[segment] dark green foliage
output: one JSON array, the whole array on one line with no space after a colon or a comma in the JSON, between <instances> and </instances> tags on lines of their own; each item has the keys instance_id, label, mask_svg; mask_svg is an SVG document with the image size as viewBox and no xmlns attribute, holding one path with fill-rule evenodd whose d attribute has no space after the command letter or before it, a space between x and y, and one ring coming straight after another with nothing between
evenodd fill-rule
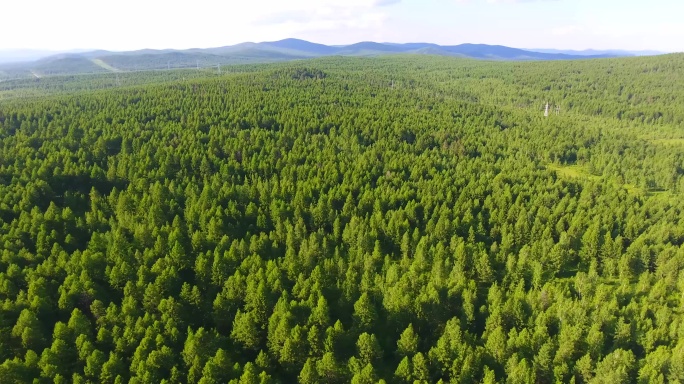
<instances>
[{"instance_id":1,"label":"dark green foliage","mask_svg":"<svg viewBox=\"0 0 684 384\"><path fill-rule=\"evenodd\" d=\"M665 57L554 63L491 63L428 57L318 60L302 65L286 64L226 69L230 74L218 78L206 72L183 80L184 71L125 75L126 87L93 91L114 86L112 75L1 85L0 119L0 382L176 383L251 383L504 382L684 382L684 215L684 151L681 55ZM541 104L549 99L562 106L560 114L542 118Z\"/></svg>"}]
</instances>

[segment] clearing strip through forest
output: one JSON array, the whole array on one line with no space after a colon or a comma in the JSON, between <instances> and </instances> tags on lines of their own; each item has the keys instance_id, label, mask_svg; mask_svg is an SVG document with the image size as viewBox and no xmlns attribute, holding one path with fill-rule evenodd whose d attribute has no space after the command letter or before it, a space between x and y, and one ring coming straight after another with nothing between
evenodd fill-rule
<instances>
[{"instance_id":1,"label":"clearing strip through forest","mask_svg":"<svg viewBox=\"0 0 684 384\"><path fill-rule=\"evenodd\" d=\"M109 71L114 72L121 72L121 70L111 66L100 59L91 59L92 62L97 65Z\"/></svg>"}]
</instances>

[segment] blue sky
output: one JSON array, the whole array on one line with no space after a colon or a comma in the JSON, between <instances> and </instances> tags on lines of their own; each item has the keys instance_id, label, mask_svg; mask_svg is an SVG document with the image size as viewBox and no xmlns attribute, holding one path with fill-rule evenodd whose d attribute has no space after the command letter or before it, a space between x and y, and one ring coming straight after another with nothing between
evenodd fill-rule
<instances>
[{"instance_id":1,"label":"blue sky","mask_svg":"<svg viewBox=\"0 0 684 384\"><path fill-rule=\"evenodd\" d=\"M0 8L3 16L0 25L0 49L43 49L60 50L82 48L117 49L214 47L248 41L269 41L292 37L328 44L343 44L369 40L391 42L432 42L442 44L476 43L497 44L526 48L657 50L671 52L684 50L684 0L306 0L191 0L121 0L105 2L88 0L4 0Z\"/></svg>"}]
</instances>

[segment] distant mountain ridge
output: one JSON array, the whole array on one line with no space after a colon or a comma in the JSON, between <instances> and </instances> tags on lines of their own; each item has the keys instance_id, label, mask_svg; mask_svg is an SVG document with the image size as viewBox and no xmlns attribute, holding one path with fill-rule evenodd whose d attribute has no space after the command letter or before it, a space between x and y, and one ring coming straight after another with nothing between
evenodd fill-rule
<instances>
[{"instance_id":1,"label":"distant mountain ridge","mask_svg":"<svg viewBox=\"0 0 684 384\"><path fill-rule=\"evenodd\" d=\"M530 51L545 53L558 53L566 55L585 56L607 55L616 56L654 56L666 54L668 52L654 51L628 51L620 49L586 49L581 51L569 49L526 49Z\"/></svg>"},{"instance_id":2,"label":"distant mountain ridge","mask_svg":"<svg viewBox=\"0 0 684 384\"><path fill-rule=\"evenodd\" d=\"M629 56L634 55L623 51L601 51L589 52L538 50L526 50L497 45L474 44L442 45L427 43L381 43L368 41L342 46L333 46L315 43L304 40L290 38L277 41L255 43L249 42L228 46L212 48L197 48L181 50L170 49L158 50L150 49L122 52L114 52L102 50L83 52L60 53L29 62L0 64L0 80L20 77L119 71L149 70L200 67L209 67L223 65L273 62L339 55L344 56L374 56L392 54L427 54L487 60L511 60L518 61L541 60L571 60ZM2 52L0 52L0 63L2 60Z\"/></svg>"},{"instance_id":3,"label":"distant mountain ridge","mask_svg":"<svg viewBox=\"0 0 684 384\"><path fill-rule=\"evenodd\" d=\"M621 50L597 50L593 49L581 50L570 50L548 49L527 49L527 50L541 53L564 54L582 56L608 55L617 56L652 56L665 54L666 52L651 50L637 50L633 51Z\"/></svg>"}]
</instances>

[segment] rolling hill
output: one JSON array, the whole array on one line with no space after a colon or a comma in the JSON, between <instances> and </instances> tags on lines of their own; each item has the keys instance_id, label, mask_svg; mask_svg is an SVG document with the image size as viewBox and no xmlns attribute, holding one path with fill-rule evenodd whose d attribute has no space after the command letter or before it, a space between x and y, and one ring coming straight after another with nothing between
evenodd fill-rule
<instances>
[{"instance_id":1,"label":"rolling hill","mask_svg":"<svg viewBox=\"0 0 684 384\"><path fill-rule=\"evenodd\" d=\"M212 67L220 65L247 64L283 61L335 55L350 56L372 56L394 54L416 54L460 57L484 60L513 61L548 60L569 60L627 56L627 53L608 53L598 52L592 55L583 52L576 54L531 51L497 45L467 44L444 46L428 43L413 43L401 44L372 42L368 41L342 46L332 46L296 39L283 39L285 40L258 43L248 42L230 46L203 49L197 48L182 50L158 50L148 49L124 52L114 52L102 50L54 55L36 61L19 63L0 64L0 80L36 76L36 77L53 75L95 73L106 71L132 71L203 67Z\"/></svg>"},{"instance_id":2,"label":"rolling hill","mask_svg":"<svg viewBox=\"0 0 684 384\"><path fill-rule=\"evenodd\" d=\"M659 55L666 54L666 52L651 50L639 50L635 51L617 50L596 50L592 49L582 50L569 50L547 49L527 49L530 51L538 52L542 53L565 54L583 56L608 55L615 56L654 56Z\"/></svg>"}]
</instances>

